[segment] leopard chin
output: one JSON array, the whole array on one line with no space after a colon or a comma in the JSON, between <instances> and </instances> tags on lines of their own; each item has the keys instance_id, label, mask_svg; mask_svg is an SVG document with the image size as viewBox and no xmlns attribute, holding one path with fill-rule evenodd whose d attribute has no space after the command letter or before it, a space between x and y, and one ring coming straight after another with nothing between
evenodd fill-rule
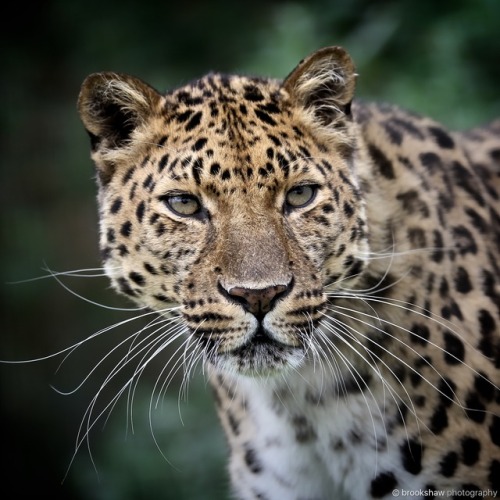
<instances>
[{"instance_id":1,"label":"leopard chin","mask_svg":"<svg viewBox=\"0 0 500 500\"><path fill-rule=\"evenodd\" d=\"M239 346L228 351L221 350L207 350L206 360L218 369L236 375L256 377L266 377L281 374L289 370L298 368L304 363L305 351L303 347L283 343L275 339L261 324L254 333Z\"/></svg>"}]
</instances>

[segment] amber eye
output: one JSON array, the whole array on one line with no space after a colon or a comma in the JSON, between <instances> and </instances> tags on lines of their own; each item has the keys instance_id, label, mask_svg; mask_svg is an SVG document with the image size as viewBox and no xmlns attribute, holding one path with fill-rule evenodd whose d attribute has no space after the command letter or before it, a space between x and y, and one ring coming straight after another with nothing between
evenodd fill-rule
<instances>
[{"instance_id":1,"label":"amber eye","mask_svg":"<svg viewBox=\"0 0 500 500\"><path fill-rule=\"evenodd\" d=\"M191 216L195 215L200 211L201 205L199 201L195 196L188 194L177 194L173 195L167 195L160 198L167 206L171 211L178 215L183 216Z\"/></svg>"},{"instance_id":2,"label":"amber eye","mask_svg":"<svg viewBox=\"0 0 500 500\"><path fill-rule=\"evenodd\" d=\"M315 197L317 191L317 187L313 185L300 185L302 186L297 186L288 191L286 195L286 203L288 207L293 208L300 208L305 206L312 202Z\"/></svg>"}]
</instances>

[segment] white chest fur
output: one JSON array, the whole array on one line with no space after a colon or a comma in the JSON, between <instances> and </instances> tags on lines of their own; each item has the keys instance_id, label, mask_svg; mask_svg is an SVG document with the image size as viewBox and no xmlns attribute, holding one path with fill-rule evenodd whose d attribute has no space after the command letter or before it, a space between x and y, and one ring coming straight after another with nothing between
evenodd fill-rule
<instances>
[{"instance_id":1,"label":"white chest fur","mask_svg":"<svg viewBox=\"0 0 500 500\"><path fill-rule=\"evenodd\" d=\"M382 383L371 383L369 389L361 379L349 387L339 387L322 379L321 375L312 369L290 377L264 380L247 378L230 379L217 377L226 391L219 402L221 419L224 424L231 449L230 472L238 498L296 499L367 498L372 481L386 469L394 470L395 462L399 460L399 452L388 437L394 430L393 422L399 418L398 400L389 393ZM408 477L408 489L412 486L412 478ZM400 427L394 432L402 432Z\"/></svg>"}]
</instances>

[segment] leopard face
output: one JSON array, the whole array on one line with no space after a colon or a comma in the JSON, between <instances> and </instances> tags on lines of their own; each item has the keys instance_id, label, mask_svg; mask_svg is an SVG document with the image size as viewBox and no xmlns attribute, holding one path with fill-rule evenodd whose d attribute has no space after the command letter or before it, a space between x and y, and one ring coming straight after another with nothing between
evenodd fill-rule
<instances>
[{"instance_id":1,"label":"leopard face","mask_svg":"<svg viewBox=\"0 0 500 500\"><path fill-rule=\"evenodd\" d=\"M94 74L85 81L79 101L80 113L93 142L93 157L98 171L102 253L106 270L116 289L141 305L161 312L176 304L188 335L203 348L207 360L221 369L243 373L266 374L302 365L311 347L326 305L325 285L353 286L366 264L368 246L364 205L352 164L360 161L350 111L355 76L352 61L341 48L323 50L303 61L284 82L212 74L163 96L136 78L113 74Z\"/></svg>"}]
</instances>

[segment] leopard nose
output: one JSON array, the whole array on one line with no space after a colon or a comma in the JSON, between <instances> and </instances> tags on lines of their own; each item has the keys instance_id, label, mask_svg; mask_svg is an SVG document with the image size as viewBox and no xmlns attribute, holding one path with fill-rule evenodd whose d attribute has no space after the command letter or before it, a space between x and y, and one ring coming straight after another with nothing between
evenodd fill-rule
<instances>
[{"instance_id":1,"label":"leopard nose","mask_svg":"<svg viewBox=\"0 0 500 500\"><path fill-rule=\"evenodd\" d=\"M277 285L259 289L255 289L240 287L233 287L227 292L229 297L233 300L240 303L244 308L246 310L254 315L260 321L274 306L277 300L284 297L291 290L291 282L287 285Z\"/></svg>"}]
</instances>

